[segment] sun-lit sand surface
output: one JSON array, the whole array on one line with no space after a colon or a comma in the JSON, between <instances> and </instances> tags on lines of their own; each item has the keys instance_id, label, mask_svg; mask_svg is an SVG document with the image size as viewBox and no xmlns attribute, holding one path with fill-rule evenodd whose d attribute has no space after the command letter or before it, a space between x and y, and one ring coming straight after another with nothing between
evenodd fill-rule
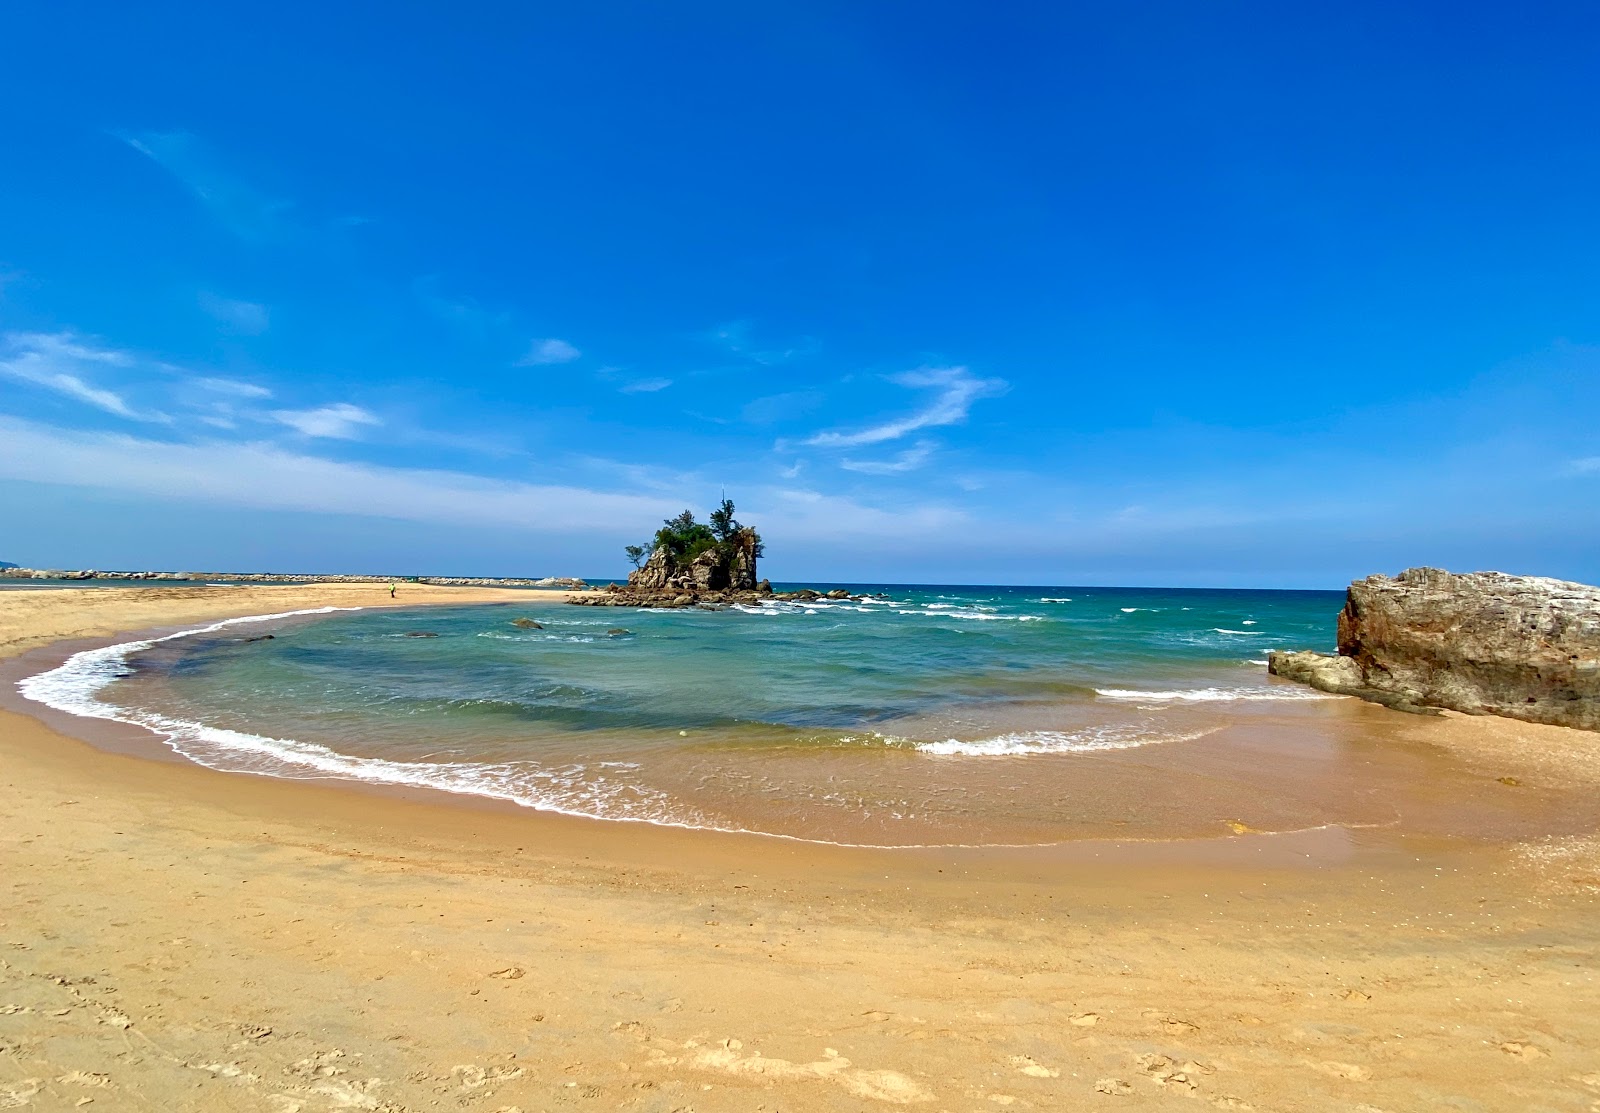
<instances>
[{"instance_id":1,"label":"sun-lit sand surface","mask_svg":"<svg viewBox=\"0 0 1600 1113\"><path fill-rule=\"evenodd\" d=\"M1448 813L1463 784L1524 796L1517 833L1438 834L1439 824L1228 837L1131 848L1103 841L1037 851L867 851L572 819L399 792L234 775L97 749L16 710L0 713L0 1108L268 1111L476 1109L692 1111L1096 1109L1415 1110L1600 1110L1600 991L1595 982L1600 846L1568 802L1600 786L1600 736L1492 719L1410 718L1373 708L1376 740L1449 759L1440 798L1408 797L1422 814ZM42 653L51 643L308 607L389 605L386 586L316 586L0 592L0 654ZM402 587L398 604L530 599L528 592ZM1551 838L1528 834L1527 816L1544 816Z\"/></svg>"}]
</instances>

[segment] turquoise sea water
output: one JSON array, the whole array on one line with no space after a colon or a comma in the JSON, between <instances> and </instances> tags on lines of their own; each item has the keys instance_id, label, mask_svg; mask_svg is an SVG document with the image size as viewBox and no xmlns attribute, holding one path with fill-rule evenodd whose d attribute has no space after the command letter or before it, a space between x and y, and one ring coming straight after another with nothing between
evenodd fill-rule
<instances>
[{"instance_id":1,"label":"turquoise sea water","mask_svg":"<svg viewBox=\"0 0 1600 1113\"><path fill-rule=\"evenodd\" d=\"M849 586L873 600L677 611L585 608L540 603L352 612L215 629L128 653L71 683L94 688L91 698L161 732L175 748L208 765L285 776L340 776L474 793L583 815L892 845L994 839L1045 840L1061 825L1060 794L1097 757L1196 745L1239 716L1313 711L1320 694L1267 677L1263 659L1268 648L1331 649L1341 593L1082 588ZM534 618L544 629L518 629L517 617Z\"/></svg>"}]
</instances>

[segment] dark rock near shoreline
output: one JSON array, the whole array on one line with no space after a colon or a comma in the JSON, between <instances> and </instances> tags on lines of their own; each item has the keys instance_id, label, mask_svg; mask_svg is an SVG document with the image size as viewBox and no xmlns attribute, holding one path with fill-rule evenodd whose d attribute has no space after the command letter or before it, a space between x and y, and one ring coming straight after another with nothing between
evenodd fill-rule
<instances>
[{"instance_id":1,"label":"dark rock near shoreline","mask_svg":"<svg viewBox=\"0 0 1600 1113\"><path fill-rule=\"evenodd\" d=\"M512 625L520 629L544 630L543 625L533 619L525 617L519 617L510 621Z\"/></svg>"},{"instance_id":2,"label":"dark rock near shoreline","mask_svg":"<svg viewBox=\"0 0 1600 1113\"><path fill-rule=\"evenodd\" d=\"M403 635L408 638L436 638L440 636L437 632L416 631L408 632Z\"/></svg>"},{"instance_id":3,"label":"dark rock near shoreline","mask_svg":"<svg viewBox=\"0 0 1600 1113\"><path fill-rule=\"evenodd\" d=\"M1352 584L1338 622L1338 655L1277 651L1269 655L1269 672L1330 692L1353 695L1404 710L1449 709L1475 714L1494 714L1535 722L1600 730L1600 588L1552 579L1487 572L1459 574L1419 567L1392 578L1378 574Z\"/></svg>"}]
</instances>

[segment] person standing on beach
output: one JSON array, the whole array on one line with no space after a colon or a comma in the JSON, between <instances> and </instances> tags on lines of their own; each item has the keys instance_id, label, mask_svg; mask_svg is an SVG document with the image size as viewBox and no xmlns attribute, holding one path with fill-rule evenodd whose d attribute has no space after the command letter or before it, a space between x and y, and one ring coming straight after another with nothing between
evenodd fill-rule
<instances>
[{"instance_id":1,"label":"person standing on beach","mask_svg":"<svg viewBox=\"0 0 1600 1113\"><path fill-rule=\"evenodd\" d=\"M394 599L396 596L396 585L392 582L390 586L390 591L391 599Z\"/></svg>"}]
</instances>

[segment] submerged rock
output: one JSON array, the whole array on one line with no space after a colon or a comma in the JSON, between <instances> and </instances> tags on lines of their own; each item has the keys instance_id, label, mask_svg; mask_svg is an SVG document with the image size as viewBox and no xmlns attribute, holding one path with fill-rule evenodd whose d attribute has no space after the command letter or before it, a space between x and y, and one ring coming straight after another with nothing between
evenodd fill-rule
<instances>
[{"instance_id":1,"label":"submerged rock","mask_svg":"<svg viewBox=\"0 0 1600 1113\"><path fill-rule=\"evenodd\" d=\"M544 628L540 623L530 618L524 617L520 617L511 620L511 624L517 628L524 629L543 630Z\"/></svg>"},{"instance_id":2,"label":"submerged rock","mask_svg":"<svg viewBox=\"0 0 1600 1113\"><path fill-rule=\"evenodd\" d=\"M1338 655L1277 651L1269 655L1269 672L1327 691L1357 696L1407 710L1445 708L1473 714L1496 714L1534 722L1600 730L1600 588L1558 580L1490 572L1455 574L1433 568L1414 568L1392 578L1377 574L1351 584L1338 623Z\"/></svg>"},{"instance_id":3,"label":"submerged rock","mask_svg":"<svg viewBox=\"0 0 1600 1113\"><path fill-rule=\"evenodd\" d=\"M402 635L408 638L436 638L440 636L437 632L417 631L411 631Z\"/></svg>"},{"instance_id":4,"label":"submerged rock","mask_svg":"<svg viewBox=\"0 0 1600 1113\"><path fill-rule=\"evenodd\" d=\"M619 637L632 636L633 632L624 628L611 628L606 631L606 635L612 637Z\"/></svg>"}]
</instances>

